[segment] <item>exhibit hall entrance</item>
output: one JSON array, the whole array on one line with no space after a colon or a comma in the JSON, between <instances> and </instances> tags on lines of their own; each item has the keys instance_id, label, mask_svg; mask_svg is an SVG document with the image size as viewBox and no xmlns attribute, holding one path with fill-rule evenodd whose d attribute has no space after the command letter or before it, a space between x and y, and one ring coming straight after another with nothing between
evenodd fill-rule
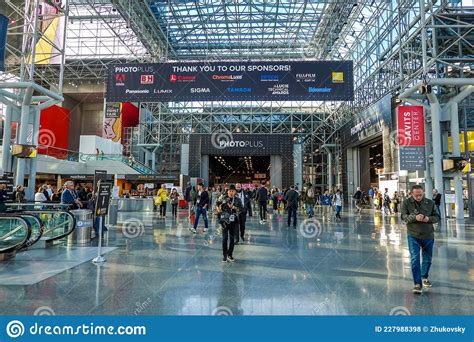
<instances>
[{"instance_id":1,"label":"exhibit hall entrance","mask_svg":"<svg viewBox=\"0 0 474 342\"><path fill-rule=\"evenodd\" d=\"M196 134L191 136L188 144L183 144L181 150L181 173L204 179L206 185L233 183L237 182L250 183L270 180L272 186L283 188L293 185L302 184L302 149L300 144L295 144L291 135L279 134L268 135L231 133L227 132L223 134Z\"/></svg>"},{"instance_id":2,"label":"exhibit hall entrance","mask_svg":"<svg viewBox=\"0 0 474 342\"><path fill-rule=\"evenodd\" d=\"M260 183L264 181L270 180L270 168L271 170L270 156L247 156L209 155L209 185L224 185L230 183L240 183L250 185Z\"/></svg>"}]
</instances>

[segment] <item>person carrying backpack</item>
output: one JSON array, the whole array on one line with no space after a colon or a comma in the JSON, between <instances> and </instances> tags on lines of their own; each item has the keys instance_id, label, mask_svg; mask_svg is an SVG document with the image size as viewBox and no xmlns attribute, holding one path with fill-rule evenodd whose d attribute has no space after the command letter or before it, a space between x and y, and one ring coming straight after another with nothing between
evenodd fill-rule
<instances>
[{"instance_id":1,"label":"person carrying backpack","mask_svg":"<svg viewBox=\"0 0 474 342\"><path fill-rule=\"evenodd\" d=\"M353 197L355 201L355 206L359 213L360 211L361 213L361 206L362 196L362 192L360 188L361 187L357 187L357 191L354 193Z\"/></svg>"},{"instance_id":2,"label":"person carrying backpack","mask_svg":"<svg viewBox=\"0 0 474 342\"><path fill-rule=\"evenodd\" d=\"M309 186L307 190L304 195L304 197L305 211L308 218L312 218L314 215L315 196L314 191L311 184L309 184Z\"/></svg>"}]
</instances>

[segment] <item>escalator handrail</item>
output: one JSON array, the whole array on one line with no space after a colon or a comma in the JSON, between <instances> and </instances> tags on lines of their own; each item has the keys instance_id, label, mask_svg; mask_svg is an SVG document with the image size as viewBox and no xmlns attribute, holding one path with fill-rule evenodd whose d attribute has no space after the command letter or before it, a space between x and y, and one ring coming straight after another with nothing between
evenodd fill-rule
<instances>
[{"instance_id":1,"label":"escalator handrail","mask_svg":"<svg viewBox=\"0 0 474 342\"><path fill-rule=\"evenodd\" d=\"M44 232L44 228L45 228L42 222L36 215L32 215L27 213L21 213L23 214L19 214L23 217L21 218L28 217L36 221L39 227L39 233L37 236L33 236L33 228L31 229L31 233L29 239L21 246L16 250L19 250L30 247L40 240Z\"/></svg>"},{"instance_id":2,"label":"escalator handrail","mask_svg":"<svg viewBox=\"0 0 474 342\"><path fill-rule=\"evenodd\" d=\"M21 221L23 222L27 229L27 233L24 239L17 244L14 245L10 247L4 249L0 251L1 254L5 254L16 251L17 250L21 248L29 239L31 235L32 231L31 226L29 222L19 215L6 214L2 213L0 216L2 218L9 218Z\"/></svg>"},{"instance_id":3,"label":"escalator handrail","mask_svg":"<svg viewBox=\"0 0 474 342\"><path fill-rule=\"evenodd\" d=\"M68 211L64 210L28 210L23 212L23 213L27 214L31 214L52 213L63 213L70 217L72 221L72 228L68 231L55 237L49 238L46 239L47 242L58 240L63 238L69 235L75 230L76 226L76 220L75 216Z\"/></svg>"}]
</instances>

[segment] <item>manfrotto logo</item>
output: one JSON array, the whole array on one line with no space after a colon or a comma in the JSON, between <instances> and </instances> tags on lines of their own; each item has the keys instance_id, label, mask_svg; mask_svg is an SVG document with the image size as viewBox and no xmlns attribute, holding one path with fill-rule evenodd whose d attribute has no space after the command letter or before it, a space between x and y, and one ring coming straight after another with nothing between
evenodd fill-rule
<instances>
[{"instance_id":1,"label":"manfrotto logo","mask_svg":"<svg viewBox=\"0 0 474 342\"><path fill-rule=\"evenodd\" d=\"M243 148L249 147L258 148L262 148L263 146L263 141L243 141L233 140L229 141L225 140L221 140L219 143L219 147L222 148L234 147Z\"/></svg>"}]
</instances>

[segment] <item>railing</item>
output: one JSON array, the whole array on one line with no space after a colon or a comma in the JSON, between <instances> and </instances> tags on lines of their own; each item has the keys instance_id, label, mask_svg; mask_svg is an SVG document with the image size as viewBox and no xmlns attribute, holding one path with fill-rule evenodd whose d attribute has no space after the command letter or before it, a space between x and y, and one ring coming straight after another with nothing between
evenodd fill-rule
<instances>
[{"instance_id":1,"label":"railing","mask_svg":"<svg viewBox=\"0 0 474 342\"><path fill-rule=\"evenodd\" d=\"M142 163L128 157L124 156L120 154L80 154L80 161L86 162L93 160L112 160L119 161L129 166L135 170L142 174L155 174L156 172L147 166Z\"/></svg>"},{"instance_id":2,"label":"railing","mask_svg":"<svg viewBox=\"0 0 474 342\"><path fill-rule=\"evenodd\" d=\"M147 166L140 162L132 159L128 157L121 154L86 154L75 151L48 146L38 145L38 151L42 154L54 157L58 159L80 162L84 162L96 160L108 160L119 161L129 166L138 172L142 174L155 174L156 172Z\"/></svg>"},{"instance_id":3,"label":"railing","mask_svg":"<svg viewBox=\"0 0 474 342\"><path fill-rule=\"evenodd\" d=\"M0 254L13 252L22 247L29 239L31 235L31 226L29 222L20 216L7 214L0 214Z\"/></svg>"}]
</instances>

